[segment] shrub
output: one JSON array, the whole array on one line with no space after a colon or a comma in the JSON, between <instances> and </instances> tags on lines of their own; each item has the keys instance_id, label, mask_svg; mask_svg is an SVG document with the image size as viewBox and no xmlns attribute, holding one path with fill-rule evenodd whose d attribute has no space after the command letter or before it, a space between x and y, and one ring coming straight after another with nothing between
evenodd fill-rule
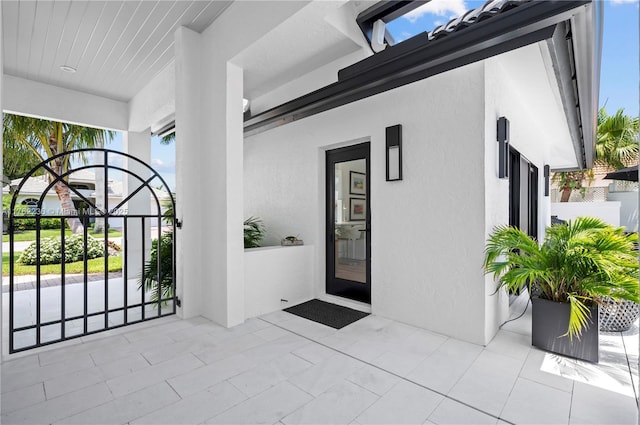
<instances>
[{"instance_id":1,"label":"shrub","mask_svg":"<svg viewBox=\"0 0 640 425\"><path fill-rule=\"evenodd\" d=\"M250 217L244 221L244 248L252 248L259 247L261 242L264 237L266 231L263 223L261 219L254 217Z\"/></svg>"},{"instance_id":2,"label":"shrub","mask_svg":"<svg viewBox=\"0 0 640 425\"><path fill-rule=\"evenodd\" d=\"M85 249L82 235L73 235L65 238L65 262L69 263L82 260L85 252L88 260L104 256L104 246L102 241L93 238L89 236L87 238L87 247ZM40 247L40 264L60 264L61 260L61 242L60 238L46 238L41 240ZM18 261L21 263L29 265L35 265L37 257L36 250L36 242L33 242L23 251Z\"/></svg>"},{"instance_id":3,"label":"shrub","mask_svg":"<svg viewBox=\"0 0 640 425\"><path fill-rule=\"evenodd\" d=\"M144 283L142 280L142 276L138 279L139 289L144 285L147 291L151 292L151 297L152 301L158 302L158 281L160 281L161 287L161 295L163 299L169 298L173 296L173 283L174 279L173 272L173 232L167 232L161 235L160 252L160 277L158 280L158 239L153 239L150 254L150 259L145 265Z\"/></svg>"},{"instance_id":4,"label":"shrub","mask_svg":"<svg viewBox=\"0 0 640 425\"><path fill-rule=\"evenodd\" d=\"M25 206L15 206L15 214L23 216L32 216L34 217L14 219L14 225L15 229L20 231L31 230L36 230L36 219L34 214ZM60 229L60 218L47 218L44 215L40 220L40 229ZM65 219L65 228L69 228L68 224Z\"/></svg>"}]
</instances>

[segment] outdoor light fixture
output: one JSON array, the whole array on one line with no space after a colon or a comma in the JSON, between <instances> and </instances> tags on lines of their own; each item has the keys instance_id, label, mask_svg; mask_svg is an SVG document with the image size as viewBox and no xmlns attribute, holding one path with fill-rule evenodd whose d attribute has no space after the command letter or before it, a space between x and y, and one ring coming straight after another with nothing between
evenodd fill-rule
<instances>
[{"instance_id":1,"label":"outdoor light fixture","mask_svg":"<svg viewBox=\"0 0 640 425\"><path fill-rule=\"evenodd\" d=\"M550 166L548 165L544 165L544 174L545 184L544 195L545 197L549 196L550 188Z\"/></svg>"},{"instance_id":2,"label":"outdoor light fixture","mask_svg":"<svg viewBox=\"0 0 640 425\"><path fill-rule=\"evenodd\" d=\"M69 73L76 73L77 69L73 67L68 65L61 65L60 68L63 71Z\"/></svg>"},{"instance_id":3,"label":"outdoor light fixture","mask_svg":"<svg viewBox=\"0 0 640 425\"><path fill-rule=\"evenodd\" d=\"M402 180L402 126L400 124L392 126L386 128L386 181L395 181Z\"/></svg>"},{"instance_id":4,"label":"outdoor light fixture","mask_svg":"<svg viewBox=\"0 0 640 425\"><path fill-rule=\"evenodd\" d=\"M509 144L509 121L504 117L500 117L497 122L497 140L499 145L498 148L498 178L508 178Z\"/></svg>"}]
</instances>

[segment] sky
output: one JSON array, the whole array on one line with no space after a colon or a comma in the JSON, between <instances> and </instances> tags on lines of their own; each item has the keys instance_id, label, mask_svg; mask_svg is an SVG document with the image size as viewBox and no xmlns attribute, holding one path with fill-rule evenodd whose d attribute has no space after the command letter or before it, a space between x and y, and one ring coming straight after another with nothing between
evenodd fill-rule
<instances>
[{"instance_id":1,"label":"sky","mask_svg":"<svg viewBox=\"0 0 640 425\"><path fill-rule=\"evenodd\" d=\"M151 165L162 177L166 182L172 192L175 192L175 142L168 145L161 145L158 137L153 136L151 139ZM116 131L114 139L104 147L118 151L122 151L122 133ZM122 176L114 171L112 175L114 179L121 180ZM157 185L155 181L151 183L156 187Z\"/></svg>"},{"instance_id":2,"label":"sky","mask_svg":"<svg viewBox=\"0 0 640 425\"><path fill-rule=\"evenodd\" d=\"M639 23L639 0L604 0L604 26L599 103L612 115L618 108L624 108L626 114L638 117L639 109ZM484 4L485 0L433 0L388 24L389 29L395 36L398 42L424 31L432 30L471 9ZM166 146L159 143L158 138L153 137L151 147L151 164L163 177L173 192L175 190L175 142ZM116 138L106 147L116 150L122 150L122 135L117 133Z\"/></svg>"}]
</instances>

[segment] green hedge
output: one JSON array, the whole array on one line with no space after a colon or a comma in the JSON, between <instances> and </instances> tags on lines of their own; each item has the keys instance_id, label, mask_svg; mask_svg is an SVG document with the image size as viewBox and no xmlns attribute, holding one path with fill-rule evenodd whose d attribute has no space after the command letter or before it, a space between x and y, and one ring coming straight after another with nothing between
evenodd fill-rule
<instances>
[{"instance_id":1,"label":"green hedge","mask_svg":"<svg viewBox=\"0 0 640 425\"><path fill-rule=\"evenodd\" d=\"M87 246L85 251L83 240L83 235L73 235L65 238L65 263L69 263L83 260L83 256L86 251L87 260L104 256L104 247L103 242L87 235ZM61 263L62 251L60 238L44 238L40 244L40 264L57 264ZM18 261L23 264L31 265L35 265L37 257L36 252L36 242L33 242L23 251Z\"/></svg>"}]
</instances>

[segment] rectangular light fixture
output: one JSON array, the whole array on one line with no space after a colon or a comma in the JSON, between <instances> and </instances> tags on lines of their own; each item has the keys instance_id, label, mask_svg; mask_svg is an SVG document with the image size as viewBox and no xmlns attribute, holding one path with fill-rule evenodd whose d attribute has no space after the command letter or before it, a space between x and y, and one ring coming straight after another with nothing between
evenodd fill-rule
<instances>
[{"instance_id":1,"label":"rectangular light fixture","mask_svg":"<svg viewBox=\"0 0 640 425\"><path fill-rule=\"evenodd\" d=\"M402 180L402 126L400 124L389 127L386 127L386 181L397 181Z\"/></svg>"},{"instance_id":2,"label":"rectangular light fixture","mask_svg":"<svg viewBox=\"0 0 640 425\"><path fill-rule=\"evenodd\" d=\"M509 121L504 117L500 117L497 122L497 141L499 145L498 148L498 178L508 178L509 176L508 164L509 158Z\"/></svg>"},{"instance_id":3,"label":"rectangular light fixture","mask_svg":"<svg viewBox=\"0 0 640 425\"><path fill-rule=\"evenodd\" d=\"M544 196L548 198L550 191L550 166L548 165L544 165L544 177L545 181Z\"/></svg>"}]
</instances>

